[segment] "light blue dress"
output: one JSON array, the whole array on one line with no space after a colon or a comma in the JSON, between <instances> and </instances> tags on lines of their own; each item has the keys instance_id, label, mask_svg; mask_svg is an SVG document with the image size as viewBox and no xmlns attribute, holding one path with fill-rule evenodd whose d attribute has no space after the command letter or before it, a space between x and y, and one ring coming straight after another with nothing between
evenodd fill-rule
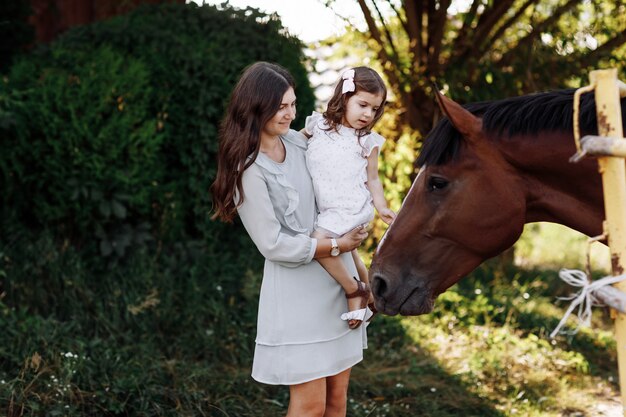
<instances>
[{"instance_id":1,"label":"light blue dress","mask_svg":"<svg viewBox=\"0 0 626 417\"><path fill-rule=\"evenodd\" d=\"M255 161L242 175L244 202L237 210L248 233L265 259L263 278L260 294L255 352L251 377L260 382L270 384L293 385L336 374L353 366L363 359L363 349L367 347L366 324L354 330L349 329L347 322L340 319L341 314L347 312L347 303L343 289L313 258L316 248L316 240L310 237L316 216L316 210L312 182L305 163L306 137L300 133L292 130L282 138L287 155L282 163L278 163L260 153ZM359 277L349 251L340 255L352 275Z\"/></svg>"}]
</instances>

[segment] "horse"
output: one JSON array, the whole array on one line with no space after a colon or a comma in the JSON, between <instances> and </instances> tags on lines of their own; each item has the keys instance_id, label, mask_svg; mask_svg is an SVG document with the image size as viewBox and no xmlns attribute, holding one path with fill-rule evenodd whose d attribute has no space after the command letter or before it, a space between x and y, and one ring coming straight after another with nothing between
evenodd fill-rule
<instances>
[{"instance_id":1,"label":"horse","mask_svg":"<svg viewBox=\"0 0 626 417\"><path fill-rule=\"evenodd\" d=\"M602 183L596 159L587 157L575 164L568 161L576 151L572 127L574 90L560 90L462 106L438 93L440 107L446 116L431 131L425 140L416 164L420 169L395 219L382 238L375 252L369 274L376 309L387 315L420 315L432 311L436 297L488 259L501 253L515 243L522 233L524 224L532 222L556 222L590 236L601 235L604 210ZM580 103L580 135L597 134L597 119L593 94L584 94ZM626 101L622 99L622 120L626 120L624 112Z\"/></svg>"}]
</instances>

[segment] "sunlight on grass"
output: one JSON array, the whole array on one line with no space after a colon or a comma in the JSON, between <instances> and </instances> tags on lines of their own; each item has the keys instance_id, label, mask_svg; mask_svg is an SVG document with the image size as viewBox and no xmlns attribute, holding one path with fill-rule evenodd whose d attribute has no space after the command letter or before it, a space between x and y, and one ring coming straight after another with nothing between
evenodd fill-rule
<instances>
[{"instance_id":1,"label":"sunlight on grass","mask_svg":"<svg viewBox=\"0 0 626 417\"><path fill-rule=\"evenodd\" d=\"M542 222L526 224L523 234L515 245L515 264L524 268L534 268L538 267L558 269L562 268L575 269L584 269L589 245L587 236L559 224ZM591 244L591 263L592 271L607 273L610 269L610 256L608 247L600 243L596 242Z\"/></svg>"},{"instance_id":2,"label":"sunlight on grass","mask_svg":"<svg viewBox=\"0 0 626 417\"><path fill-rule=\"evenodd\" d=\"M516 294L512 289L496 290L486 299L482 293L466 294L452 290L440 295L439 307L429 316L403 318L401 322L412 342L417 345L434 358L445 372L456 377L465 384L469 392L494 404L495 409L506 415L539 416L543 417L568 415L563 410L586 412L594 408L600 398L612 398L619 395L612 383L617 368L600 372L594 362L598 357L607 356L614 345L609 332L601 328L596 331L586 329L574 338L594 340L585 348L596 349L588 352L562 338L552 340L536 334L545 334L546 323L557 323L563 311L551 304L551 298L541 296L527 299L524 286L517 287L523 291ZM604 326L601 317L596 317L597 325ZM506 302L506 308L499 309L499 301ZM486 309L482 308L490 299L492 304ZM538 315L530 322L528 314ZM483 315L475 315L481 310Z\"/></svg>"}]
</instances>

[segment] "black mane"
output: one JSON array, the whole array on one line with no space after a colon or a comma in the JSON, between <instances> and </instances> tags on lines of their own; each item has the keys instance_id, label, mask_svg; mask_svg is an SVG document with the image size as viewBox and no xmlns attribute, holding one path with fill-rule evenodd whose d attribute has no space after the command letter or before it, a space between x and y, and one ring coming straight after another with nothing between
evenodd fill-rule
<instances>
[{"instance_id":1,"label":"black mane","mask_svg":"<svg viewBox=\"0 0 626 417\"><path fill-rule=\"evenodd\" d=\"M483 132L508 137L519 135L536 134L543 131L558 131L571 132L573 120L573 101L574 89L568 89L509 98L496 101L474 103L463 106L467 110L483 119ZM425 140L420 154L416 162L418 166L444 164L456 158L462 136L452 125L446 117L432 129ZM581 95L580 112L580 123L581 135L592 134L597 134L597 125L594 94L590 93ZM622 99L622 118L626 121L626 99Z\"/></svg>"}]
</instances>

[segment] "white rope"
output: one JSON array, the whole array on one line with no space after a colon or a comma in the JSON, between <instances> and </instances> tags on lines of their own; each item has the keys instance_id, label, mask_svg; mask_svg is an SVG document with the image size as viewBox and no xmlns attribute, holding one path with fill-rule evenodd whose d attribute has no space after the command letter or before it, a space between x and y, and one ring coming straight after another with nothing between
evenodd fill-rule
<instances>
[{"instance_id":1,"label":"white rope","mask_svg":"<svg viewBox=\"0 0 626 417\"><path fill-rule=\"evenodd\" d=\"M559 273L559 277L571 286L582 287L579 292L569 297L558 297L559 299L568 300L573 300L560 322L550 335L552 339L559 333L572 334L576 334L581 326L589 327L591 323L592 306L604 305L596 298L595 293L599 288L622 281L626 278L626 274L615 276L608 276L594 281L590 281L586 273L579 270L574 270L562 269ZM567 319L578 305L578 314L579 324L573 332L560 331L561 327L566 323Z\"/></svg>"}]
</instances>

